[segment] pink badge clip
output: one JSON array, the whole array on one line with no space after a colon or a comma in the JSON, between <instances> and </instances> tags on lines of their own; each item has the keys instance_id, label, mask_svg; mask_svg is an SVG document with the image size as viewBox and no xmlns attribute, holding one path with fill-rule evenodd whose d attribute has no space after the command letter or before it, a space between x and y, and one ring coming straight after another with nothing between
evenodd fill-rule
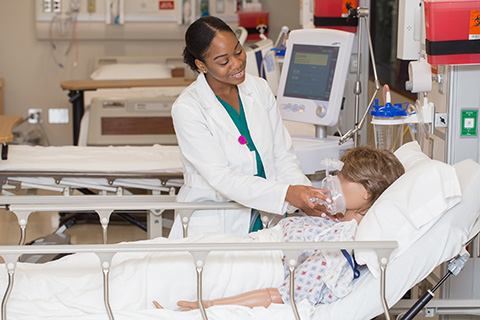
<instances>
[{"instance_id":1,"label":"pink badge clip","mask_svg":"<svg viewBox=\"0 0 480 320\"><path fill-rule=\"evenodd\" d=\"M245 145L247 142L246 138L244 136L240 136L238 139L238 140L241 145Z\"/></svg>"}]
</instances>

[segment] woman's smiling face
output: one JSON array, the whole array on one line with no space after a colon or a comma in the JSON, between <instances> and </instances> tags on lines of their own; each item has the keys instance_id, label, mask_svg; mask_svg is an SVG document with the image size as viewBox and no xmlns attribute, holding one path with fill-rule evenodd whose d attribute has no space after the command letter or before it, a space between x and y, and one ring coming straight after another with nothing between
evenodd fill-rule
<instances>
[{"instance_id":1,"label":"woman's smiling face","mask_svg":"<svg viewBox=\"0 0 480 320\"><path fill-rule=\"evenodd\" d=\"M223 84L237 85L243 82L245 78L246 56L245 52L243 48L236 37L232 32L221 31L216 34L206 52L204 61L197 60L195 61L199 69L204 72L207 80L212 88Z\"/></svg>"}]
</instances>

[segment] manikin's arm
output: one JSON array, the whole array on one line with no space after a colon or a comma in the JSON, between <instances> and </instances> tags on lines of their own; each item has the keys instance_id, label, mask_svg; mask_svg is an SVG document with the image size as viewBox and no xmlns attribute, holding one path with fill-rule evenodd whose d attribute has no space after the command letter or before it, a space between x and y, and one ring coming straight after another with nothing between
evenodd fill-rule
<instances>
[{"instance_id":1,"label":"manikin's arm","mask_svg":"<svg viewBox=\"0 0 480 320\"><path fill-rule=\"evenodd\" d=\"M216 305L237 305L246 306L251 308L259 306L268 307L272 303L283 303L280 292L275 288L267 288L265 289L260 289L240 294L235 296L211 300L207 300L203 302L205 308L207 308ZM184 310L198 309L198 301L180 301L176 304ZM158 307L156 303L157 309Z\"/></svg>"}]
</instances>

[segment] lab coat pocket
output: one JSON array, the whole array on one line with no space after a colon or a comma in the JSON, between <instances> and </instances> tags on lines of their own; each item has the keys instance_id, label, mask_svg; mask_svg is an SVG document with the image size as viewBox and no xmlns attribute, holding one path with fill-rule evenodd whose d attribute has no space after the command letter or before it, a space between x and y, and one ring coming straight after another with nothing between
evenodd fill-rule
<instances>
[{"instance_id":1,"label":"lab coat pocket","mask_svg":"<svg viewBox=\"0 0 480 320\"><path fill-rule=\"evenodd\" d=\"M256 162L255 153L250 151L247 147L243 145L239 145L237 149L235 149L235 153L232 153L232 158L229 159L229 161L233 170L250 176L255 174L257 170L256 169Z\"/></svg>"}]
</instances>

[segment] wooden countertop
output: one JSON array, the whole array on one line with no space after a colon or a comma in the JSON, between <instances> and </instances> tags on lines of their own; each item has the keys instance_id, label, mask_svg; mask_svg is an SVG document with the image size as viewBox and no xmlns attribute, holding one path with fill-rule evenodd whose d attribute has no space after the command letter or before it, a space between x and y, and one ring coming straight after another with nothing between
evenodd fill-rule
<instances>
[{"instance_id":1,"label":"wooden countertop","mask_svg":"<svg viewBox=\"0 0 480 320\"><path fill-rule=\"evenodd\" d=\"M113 88L125 88L142 87L187 86L191 84L196 79L190 78L175 78L155 79L147 79L125 80L68 80L61 83L61 87L66 90L91 90Z\"/></svg>"}]
</instances>

